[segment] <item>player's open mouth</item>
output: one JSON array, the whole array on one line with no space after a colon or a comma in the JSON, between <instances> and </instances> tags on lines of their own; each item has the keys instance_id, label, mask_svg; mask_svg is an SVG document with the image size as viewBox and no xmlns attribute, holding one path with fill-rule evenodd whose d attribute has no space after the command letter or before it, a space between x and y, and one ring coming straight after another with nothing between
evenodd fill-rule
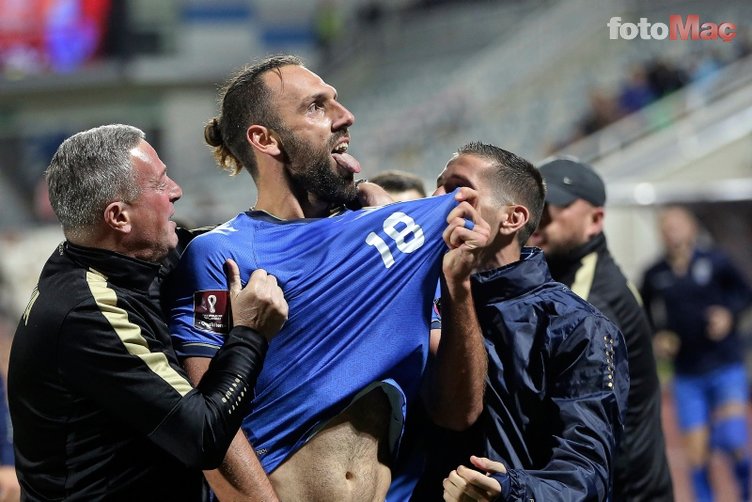
<instances>
[{"instance_id":1,"label":"player's open mouth","mask_svg":"<svg viewBox=\"0 0 752 502\"><path fill-rule=\"evenodd\" d=\"M349 148L349 141L344 141L336 146L332 151L332 153L347 153L347 152Z\"/></svg>"},{"instance_id":2,"label":"player's open mouth","mask_svg":"<svg viewBox=\"0 0 752 502\"><path fill-rule=\"evenodd\" d=\"M359 162L353 156L348 153L349 145L349 138L346 138L336 145L332 150L332 156L337 164L343 169L352 173L359 173L361 170Z\"/></svg>"}]
</instances>

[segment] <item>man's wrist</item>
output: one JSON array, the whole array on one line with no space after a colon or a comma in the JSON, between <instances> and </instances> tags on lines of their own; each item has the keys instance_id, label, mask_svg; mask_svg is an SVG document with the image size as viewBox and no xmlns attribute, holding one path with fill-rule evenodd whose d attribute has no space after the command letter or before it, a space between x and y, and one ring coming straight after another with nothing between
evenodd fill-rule
<instances>
[{"instance_id":1,"label":"man's wrist","mask_svg":"<svg viewBox=\"0 0 752 502\"><path fill-rule=\"evenodd\" d=\"M448 293L450 293L453 298L460 299L464 296L470 296L471 292L471 283L470 276L464 277L459 277L445 276L445 286Z\"/></svg>"},{"instance_id":2,"label":"man's wrist","mask_svg":"<svg viewBox=\"0 0 752 502\"><path fill-rule=\"evenodd\" d=\"M497 472L489 474L489 478L490 477L500 483L501 490L500 494L493 501L502 501L506 500L509 496L511 489L511 480L508 473L503 473Z\"/></svg>"}]
</instances>

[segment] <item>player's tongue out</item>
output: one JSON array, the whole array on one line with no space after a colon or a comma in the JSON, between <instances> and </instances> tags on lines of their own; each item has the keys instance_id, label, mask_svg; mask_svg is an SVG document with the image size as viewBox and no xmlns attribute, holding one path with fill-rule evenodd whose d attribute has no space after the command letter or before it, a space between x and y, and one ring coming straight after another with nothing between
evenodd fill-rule
<instances>
[{"instance_id":1,"label":"player's tongue out","mask_svg":"<svg viewBox=\"0 0 752 502\"><path fill-rule=\"evenodd\" d=\"M361 170L359 162L351 155L347 153L332 153L332 157L334 158L338 165L344 169L353 173L359 173Z\"/></svg>"}]
</instances>

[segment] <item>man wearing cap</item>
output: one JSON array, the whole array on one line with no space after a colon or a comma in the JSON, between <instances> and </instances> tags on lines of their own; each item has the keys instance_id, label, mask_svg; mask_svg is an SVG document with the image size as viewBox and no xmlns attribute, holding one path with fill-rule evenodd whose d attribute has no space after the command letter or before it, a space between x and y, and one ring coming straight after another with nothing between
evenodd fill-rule
<instances>
[{"instance_id":1,"label":"man wearing cap","mask_svg":"<svg viewBox=\"0 0 752 502\"><path fill-rule=\"evenodd\" d=\"M540 165L540 171L547 185L546 204L538 230L532 235L529 244L542 248L553 278L569 286L575 293L595 306L619 327L626 340L631 383L624 434L615 460L614 477L614 500L635 500L668 501L673 500L671 477L666 458L660 411L661 395L652 348L652 332L637 293L625 277L609 252L603 230L605 212L606 192L604 182L592 167L571 158L557 158Z\"/></svg>"}]
</instances>

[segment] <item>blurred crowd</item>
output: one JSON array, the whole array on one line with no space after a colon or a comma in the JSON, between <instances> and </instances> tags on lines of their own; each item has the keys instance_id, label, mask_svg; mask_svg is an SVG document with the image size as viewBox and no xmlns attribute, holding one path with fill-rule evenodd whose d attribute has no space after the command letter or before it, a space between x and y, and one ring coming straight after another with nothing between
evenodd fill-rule
<instances>
[{"instance_id":1,"label":"blurred crowd","mask_svg":"<svg viewBox=\"0 0 752 502\"><path fill-rule=\"evenodd\" d=\"M596 132L626 116L636 112L666 97L690 84L694 84L699 96L712 85L719 70L728 64L746 57L752 52L752 47L744 35L740 34L733 51L721 52L713 49L705 50L697 57L690 60L677 61L662 57L654 57L644 62L634 64L615 89L596 87L589 91L587 109L574 125L571 132L553 146L552 152Z\"/></svg>"}]
</instances>

